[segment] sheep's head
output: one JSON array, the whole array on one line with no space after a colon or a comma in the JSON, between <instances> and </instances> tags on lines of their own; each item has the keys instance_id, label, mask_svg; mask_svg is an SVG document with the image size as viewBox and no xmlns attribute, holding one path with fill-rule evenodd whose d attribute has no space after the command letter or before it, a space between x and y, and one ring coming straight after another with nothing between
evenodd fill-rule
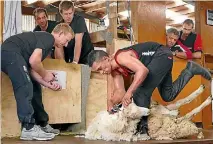
<instances>
[{"instance_id":1,"label":"sheep's head","mask_svg":"<svg viewBox=\"0 0 213 144\"><path fill-rule=\"evenodd\" d=\"M122 113L123 116L127 118L135 119L139 119L143 116L145 116L149 115L150 111L148 108L140 107L139 107L133 102L130 104L125 108L122 107L120 113Z\"/></svg>"}]
</instances>

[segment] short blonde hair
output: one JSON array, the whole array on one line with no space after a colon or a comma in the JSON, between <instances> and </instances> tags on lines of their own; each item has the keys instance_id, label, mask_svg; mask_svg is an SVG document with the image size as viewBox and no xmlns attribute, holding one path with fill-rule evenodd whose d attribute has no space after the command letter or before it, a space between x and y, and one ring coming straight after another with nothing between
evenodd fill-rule
<instances>
[{"instance_id":1,"label":"short blonde hair","mask_svg":"<svg viewBox=\"0 0 213 144\"><path fill-rule=\"evenodd\" d=\"M66 23L61 23L57 25L56 25L52 32L57 33L63 32L65 34L69 33L73 36L71 37L74 38L74 33L71 27Z\"/></svg>"}]
</instances>

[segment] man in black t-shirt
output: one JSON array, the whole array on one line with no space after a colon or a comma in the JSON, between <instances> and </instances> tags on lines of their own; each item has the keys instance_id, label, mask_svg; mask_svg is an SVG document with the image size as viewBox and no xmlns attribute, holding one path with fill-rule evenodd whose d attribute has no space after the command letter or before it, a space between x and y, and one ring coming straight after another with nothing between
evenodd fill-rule
<instances>
[{"instance_id":1,"label":"man in black t-shirt","mask_svg":"<svg viewBox=\"0 0 213 144\"><path fill-rule=\"evenodd\" d=\"M54 28L56 25L56 21L54 21L48 20L48 15L46 9L42 8L36 8L33 12L34 18L37 24L38 25L34 28L33 32L38 31L45 31L51 33Z\"/></svg>"},{"instance_id":2,"label":"man in black t-shirt","mask_svg":"<svg viewBox=\"0 0 213 144\"><path fill-rule=\"evenodd\" d=\"M176 57L184 59L200 59L202 55L202 40L200 35L196 33L193 32L194 24L194 23L191 19L187 19L183 22L182 29L180 32L180 35L178 40L176 44L171 49L175 54Z\"/></svg>"},{"instance_id":3,"label":"man in black t-shirt","mask_svg":"<svg viewBox=\"0 0 213 144\"><path fill-rule=\"evenodd\" d=\"M51 33L53 29L54 29L56 25L56 21L54 21L48 20L48 15L46 9L42 8L36 8L33 12L34 18L37 24L38 25L34 28L33 32L38 31L45 31ZM52 51L48 57L52 57L53 59L54 55L54 48L53 46Z\"/></svg>"},{"instance_id":4,"label":"man in black t-shirt","mask_svg":"<svg viewBox=\"0 0 213 144\"><path fill-rule=\"evenodd\" d=\"M19 34L12 36L3 42L1 49L1 62L2 66L1 69L4 73L8 75L12 83L13 88L16 101L17 105L17 114L20 121L22 125L21 139L26 140L49 140L54 138L60 131L52 128L48 123L48 116L44 109L42 102L42 93L40 84L53 90L60 90L60 86L55 82L55 78L53 73L48 71L43 68L42 62L47 56L51 51L53 45L57 46L61 45L66 47L71 39L75 35L69 25L63 23L58 25L57 25L51 34L46 32L27 32Z\"/></svg>"},{"instance_id":5,"label":"man in black t-shirt","mask_svg":"<svg viewBox=\"0 0 213 144\"><path fill-rule=\"evenodd\" d=\"M64 51L59 51L62 49L55 49L55 58L61 59L65 59L66 62L70 62L83 64L87 64L87 57L88 55L94 48L89 35L84 18L76 14L75 13L74 7L72 2L70 1L62 1L59 6L59 11L63 19L61 22L63 22L68 23L73 30L75 34L75 38L70 41L67 47L64 48Z\"/></svg>"}]
</instances>

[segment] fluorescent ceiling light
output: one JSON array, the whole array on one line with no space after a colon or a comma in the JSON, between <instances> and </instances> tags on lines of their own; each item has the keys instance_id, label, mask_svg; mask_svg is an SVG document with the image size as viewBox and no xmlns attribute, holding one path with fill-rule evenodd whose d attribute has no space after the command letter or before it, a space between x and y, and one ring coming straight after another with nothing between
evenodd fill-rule
<instances>
[{"instance_id":1,"label":"fluorescent ceiling light","mask_svg":"<svg viewBox=\"0 0 213 144\"><path fill-rule=\"evenodd\" d=\"M166 30L173 27L170 26L166 26Z\"/></svg>"},{"instance_id":2,"label":"fluorescent ceiling light","mask_svg":"<svg viewBox=\"0 0 213 144\"><path fill-rule=\"evenodd\" d=\"M38 0L27 0L27 4L31 4L37 1Z\"/></svg>"},{"instance_id":3,"label":"fluorescent ceiling light","mask_svg":"<svg viewBox=\"0 0 213 144\"><path fill-rule=\"evenodd\" d=\"M46 4L53 3L59 0L44 0L42 1Z\"/></svg>"},{"instance_id":4,"label":"fluorescent ceiling light","mask_svg":"<svg viewBox=\"0 0 213 144\"><path fill-rule=\"evenodd\" d=\"M195 7L193 5L189 4L187 4L186 7L189 8L193 13L195 11Z\"/></svg>"},{"instance_id":5,"label":"fluorescent ceiling light","mask_svg":"<svg viewBox=\"0 0 213 144\"><path fill-rule=\"evenodd\" d=\"M174 22L174 23L178 24L179 23L183 23L184 21L185 20L189 18L186 16L177 16L177 18L176 16L174 20L173 18Z\"/></svg>"},{"instance_id":6,"label":"fluorescent ceiling light","mask_svg":"<svg viewBox=\"0 0 213 144\"><path fill-rule=\"evenodd\" d=\"M121 15L125 17L129 17L129 13L131 17L131 11L128 12L127 10L125 11L123 11L119 13Z\"/></svg>"},{"instance_id":7,"label":"fluorescent ceiling light","mask_svg":"<svg viewBox=\"0 0 213 144\"><path fill-rule=\"evenodd\" d=\"M166 18L172 18L170 19L176 18L174 17L181 15L179 13L172 11L168 9L166 11Z\"/></svg>"},{"instance_id":8,"label":"fluorescent ceiling light","mask_svg":"<svg viewBox=\"0 0 213 144\"><path fill-rule=\"evenodd\" d=\"M174 3L175 1L175 5L182 5L187 4L181 0L175 0Z\"/></svg>"}]
</instances>

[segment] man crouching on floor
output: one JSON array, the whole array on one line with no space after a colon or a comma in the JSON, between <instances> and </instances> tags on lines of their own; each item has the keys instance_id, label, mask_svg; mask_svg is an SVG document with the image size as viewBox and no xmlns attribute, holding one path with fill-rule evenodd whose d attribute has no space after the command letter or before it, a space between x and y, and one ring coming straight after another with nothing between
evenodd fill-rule
<instances>
[{"instance_id":1,"label":"man crouching on floor","mask_svg":"<svg viewBox=\"0 0 213 144\"><path fill-rule=\"evenodd\" d=\"M172 83L172 77L173 57L172 53L170 49L176 42L179 36L178 30L174 29L167 32L167 46L165 46L155 42L149 42L141 43L125 48L118 50L114 55L110 56L105 52L100 50L95 50L90 53L88 59L89 65L91 66L93 71L97 71L103 74L111 74L113 78L114 82L114 92L112 96L107 100L108 111L111 111L114 105L122 102L123 106L127 107L131 102L132 97L137 106L142 107L149 108L152 94L155 88L158 87L161 96L164 101L168 102L173 101L189 81L194 75L202 75L205 79L211 80L211 74L205 69L199 65L192 61L188 61L186 68L182 71L179 77ZM137 133L148 135L148 131L147 116L143 116L137 126ZM123 76L128 76L129 74L133 74L134 78L132 83L126 92L125 90Z\"/></svg>"},{"instance_id":2,"label":"man crouching on floor","mask_svg":"<svg viewBox=\"0 0 213 144\"><path fill-rule=\"evenodd\" d=\"M45 111L42 102L42 93L40 84L53 90L60 90L60 86L56 83L54 83L55 78L53 73L48 71L43 68L42 62L48 55L51 51L53 45L58 46L66 46L71 39L72 39L74 35L72 30L68 24L62 23L55 27L52 33L42 32L26 32L12 36L6 40L4 42L1 47L2 60L1 58L2 67L1 70L8 75L12 83L13 88L16 101L17 105L17 112L19 120L22 125L22 130L20 139L27 140L49 140L54 138L60 131L52 128L48 123L48 115Z\"/></svg>"}]
</instances>

